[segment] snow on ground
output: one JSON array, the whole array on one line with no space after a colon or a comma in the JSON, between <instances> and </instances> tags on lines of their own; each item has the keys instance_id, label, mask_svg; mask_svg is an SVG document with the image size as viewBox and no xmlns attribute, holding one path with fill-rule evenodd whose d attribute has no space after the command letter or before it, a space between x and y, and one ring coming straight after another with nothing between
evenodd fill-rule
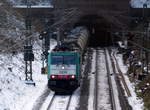
<instances>
[{"instance_id":1,"label":"snow on ground","mask_svg":"<svg viewBox=\"0 0 150 110\"><path fill-rule=\"evenodd\" d=\"M118 41L119 47L124 48L125 48L125 45L122 43L124 42Z\"/></svg>"},{"instance_id":2,"label":"snow on ground","mask_svg":"<svg viewBox=\"0 0 150 110\"><path fill-rule=\"evenodd\" d=\"M98 80L97 84L98 82L98 88L97 86L98 90L98 95L97 100L98 98L97 102L98 100L98 109L103 110L111 110L111 106L109 92L109 88L107 75L107 71L105 63L106 62L105 59L104 51L98 51L99 55L97 61L98 59L98 64L99 64L97 69L98 73Z\"/></svg>"},{"instance_id":3,"label":"snow on ground","mask_svg":"<svg viewBox=\"0 0 150 110\"><path fill-rule=\"evenodd\" d=\"M147 4L147 7L150 8L150 0L131 0L130 3L133 8L143 8L143 4Z\"/></svg>"},{"instance_id":4,"label":"snow on ground","mask_svg":"<svg viewBox=\"0 0 150 110\"><path fill-rule=\"evenodd\" d=\"M80 87L76 90L75 90L72 96L69 108L68 110L76 110L79 104L80 92Z\"/></svg>"},{"instance_id":5,"label":"snow on ground","mask_svg":"<svg viewBox=\"0 0 150 110\"><path fill-rule=\"evenodd\" d=\"M69 101L70 96L64 95L56 95L50 108L50 110L65 110L67 107L67 105Z\"/></svg>"},{"instance_id":6,"label":"snow on ground","mask_svg":"<svg viewBox=\"0 0 150 110\"><path fill-rule=\"evenodd\" d=\"M42 106L41 109L42 110L47 110L48 106L49 106L50 100L52 100L54 93L54 92L50 94L49 94Z\"/></svg>"},{"instance_id":7,"label":"snow on ground","mask_svg":"<svg viewBox=\"0 0 150 110\"><path fill-rule=\"evenodd\" d=\"M95 74L91 74L94 72L96 72L96 50L93 50L92 60L91 73L89 73L90 85L89 89L89 93L88 106L88 110L94 110L94 95L95 91L94 93L95 85Z\"/></svg>"},{"instance_id":8,"label":"snow on ground","mask_svg":"<svg viewBox=\"0 0 150 110\"><path fill-rule=\"evenodd\" d=\"M144 104L142 100L138 98L135 92L135 87L134 83L131 83L127 75L127 65L126 67L123 63L122 56L121 54L116 54L116 57L122 72L123 72L125 79L131 93L131 97L128 97L129 104L132 106L133 110L144 110Z\"/></svg>"},{"instance_id":9,"label":"snow on ground","mask_svg":"<svg viewBox=\"0 0 150 110\"><path fill-rule=\"evenodd\" d=\"M119 94L117 88L116 80L115 79L115 75L117 74L113 73L113 68L111 62L111 60L107 49L107 57L110 71L110 74L113 74L109 76L111 76L112 87L113 89L114 98L115 100L116 110L121 110L121 107L119 99Z\"/></svg>"},{"instance_id":10,"label":"snow on ground","mask_svg":"<svg viewBox=\"0 0 150 110\"><path fill-rule=\"evenodd\" d=\"M111 106L109 92L108 88L109 89L107 76L107 72L105 64L105 59L104 52L103 50L99 50L98 52L99 54L98 59L97 59L96 58L96 50L93 50L92 61L91 73L89 73L90 84L89 93L88 106L88 110L94 110L95 108L95 104L94 106L96 99L98 102L98 109L103 110L111 110ZM98 93L96 98L95 95L95 84L96 86L95 81L96 80L95 77L96 73L95 74L91 74L95 72L96 72L96 67L97 63L96 65L96 60L99 60L98 61L97 71L98 73L98 85L97 83L98 87Z\"/></svg>"},{"instance_id":11,"label":"snow on ground","mask_svg":"<svg viewBox=\"0 0 150 110\"><path fill-rule=\"evenodd\" d=\"M23 54L21 53L17 55L12 56L14 55L2 54L0 56L0 79L0 102L0 110L31 110L34 103L38 97L39 97L46 87L47 83L47 75L41 75L41 69L40 69L42 66L40 58L41 53L40 51L36 51L35 57L35 61L33 63L33 79L36 84L36 86L35 87L31 85L27 85L24 83L25 75L24 71L25 69L25 65L23 59ZM57 43L53 40L51 43L52 47ZM36 43L36 48L40 49L40 45L39 47Z\"/></svg>"},{"instance_id":12,"label":"snow on ground","mask_svg":"<svg viewBox=\"0 0 150 110\"><path fill-rule=\"evenodd\" d=\"M72 96L68 95L55 95L55 97L52 103L52 107L51 105L50 110L65 110L69 102L70 101L71 101L69 106L68 110L76 110L78 106L79 100L80 94L79 96L80 92L80 88L79 88L75 90ZM51 101L54 94L53 92L51 95L50 93L43 105L41 109L42 110L46 110L47 109L50 102L50 99ZM71 98L69 101L70 96Z\"/></svg>"}]
</instances>

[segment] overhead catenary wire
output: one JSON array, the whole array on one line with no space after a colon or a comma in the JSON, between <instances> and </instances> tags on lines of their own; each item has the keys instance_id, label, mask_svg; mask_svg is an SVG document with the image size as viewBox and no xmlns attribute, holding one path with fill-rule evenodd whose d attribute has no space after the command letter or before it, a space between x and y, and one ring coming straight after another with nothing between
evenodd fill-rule
<instances>
[{"instance_id":1,"label":"overhead catenary wire","mask_svg":"<svg viewBox=\"0 0 150 110\"><path fill-rule=\"evenodd\" d=\"M127 41L130 43L141 49L143 49L145 51L150 52L150 49L144 47L132 41Z\"/></svg>"},{"instance_id":2,"label":"overhead catenary wire","mask_svg":"<svg viewBox=\"0 0 150 110\"><path fill-rule=\"evenodd\" d=\"M21 40L8 48L4 50L1 51L4 52L4 53L9 51L14 48L18 45L22 46L20 45L23 44L24 44L26 40L30 40L28 39L33 38L33 36L28 36L30 37L26 37L26 38ZM35 38L35 40L37 39L39 38ZM18 50L20 49L15 49Z\"/></svg>"},{"instance_id":3,"label":"overhead catenary wire","mask_svg":"<svg viewBox=\"0 0 150 110\"><path fill-rule=\"evenodd\" d=\"M63 10L64 14L63 12L64 15L63 16L62 15L63 19L61 19L56 22L50 26L50 28L54 28L58 26L62 28L63 28L64 25L68 23L73 21L73 19L76 19L72 16L79 14L77 13L77 9L73 8L71 8ZM13 49L14 51L17 50L15 51L19 50L18 51L23 49L19 48L21 49L15 49L16 47L20 45L20 46L26 42L24 41L31 39L29 38L33 38L32 34L31 36L25 37L21 39L18 38L18 42L13 45L9 46L11 47L6 47L8 48L4 50L0 50L0 51L5 52L7 52ZM7 37L5 38L1 41L0 42L1 44L5 42L5 41L11 39ZM34 38L34 40L37 40L39 38ZM24 34L23 36L25 36Z\"/></svg>"}]
</instances>

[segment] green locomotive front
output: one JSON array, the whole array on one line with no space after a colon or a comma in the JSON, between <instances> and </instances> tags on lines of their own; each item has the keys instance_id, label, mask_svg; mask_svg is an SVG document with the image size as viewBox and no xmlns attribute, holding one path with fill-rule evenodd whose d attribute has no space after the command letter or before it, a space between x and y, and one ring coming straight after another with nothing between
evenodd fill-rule
<instances>
[{"instance_id":1,"label":"green locomotive front","mask_svg":"<svg viewBox=\"0 0 150 110\"><path fill-rule=\"evenodd\" d=\"M51 52L48 57L48 86L51 90L60 92L63 91L72 91L78 87L80 80L80 54L77 52L68 52L64 51L60 52L59 51L57 52Z\"/></svg>"},{"instance_id":2,"label":"green locomotive front","mask_svg":"<svg viewBox=\"0 0 150 110\"><path fill-rule=\"evenodd\" d=\"M48 60L48 87L52 90L57 92L66 91L72 91L76 89L79 85L80 83L81 69L82 55L83 57L88 43L89 33L89 32L87 28L83 26L84 27L80 26L82 27L77 27L73 29L69 35L59 44L55 47L51 53L49 53Z\"/></svg>"}]
</instances>

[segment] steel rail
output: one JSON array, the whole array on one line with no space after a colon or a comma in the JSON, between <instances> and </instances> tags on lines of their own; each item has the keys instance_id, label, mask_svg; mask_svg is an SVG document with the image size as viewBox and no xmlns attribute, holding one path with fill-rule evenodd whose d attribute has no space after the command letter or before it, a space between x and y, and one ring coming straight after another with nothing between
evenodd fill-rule
<instances>
[{"instance_id":1,"label":"steel rail","mask_svg":"<svg viewBox=\"0 0 150 110\"><path fill-rule=\"evenodd\" d=\"M66 110L69 110L70 104L72 98L72 94L69 98L68 104L67 105Z\"/></svg>"},{"instance_id":2,"label":"steel rail","mask_svg":"<svg viewBox=\"0 0 150 110\"><path fill-rule=\"evenodd\" d=\"M119 76L118 75L116 70L116 66L115 65L113 56L109 53L111 57L110 57L113 71L115 80L116 82L117 90L119 94L119 96L118 94L119 100L122 110L132 110L132 109L129 105L127 100L124 94L124 91L121 85Z\"/></svg>"},{"instance_id":3,"label":"steel rail","mask_svg":"<svg viewBox=\"0 0 150 110\"><path fill-rule=\"evenodd\" d=\"M45 103L46 98L47 98L51 91L46 87L46 88L43 92L35 102L36 105L33 106L32 110L40 110L43 104L44 101Z\"/></svg>"},{"instance_id":4,"label":"steel rail","mask_svg":"<svg viewBox=\"0 0 150 110\"><path fill-rule=\"evenodd\" d=\"M111 78L110 75L110 71L108 61L108 55L106 51L108 50L105 49L104 51L106 63L107 74L108 78L109 90L110 94L111 104L112 110L116 110L116 105L114 95L112 84Z\"/></svg>"},{"instance_id":5,"label":"steel rail","mask_svg":"<svg viewBox=\"0 0 150 110\"><path fill-rule=\"evenodd\" d=\"M47 110L49 110L52 105L55 98L56 94L54 94L47 108Z\"/></svg>"},{"instance_id":6,"label":"steel rail","mask_svg":"<svg viewBox=\"0 0 150 110\"><path fill-rule=\"evenodd\" d=\"M55 97L58 95L54 94L47 108L47 110L50 110L52 106L52 104L54 104ZM68 100L66 101L68 101L67 104L66 109L64 110L69 110L70 104L72 97L72 95L70 95Z\"/></svg>"},{"instance_id":7,"label":"steel rail","mask_svg":"<svg viewBox=\"0 0 150 110\"><path fill-rule=\"evenodd\" d=\"M98 94L98 82L97 84L98 80L98 50L96 50L96 65L95 78L95 84L94 97L94 102L95 102L94 106L94 110L99 110L97 108L99 107L97 106L98 104L97 98Z\"/></svg>"},{"instance_id":8,"label":"steel rail","mask_svg":"<svg viewBox=\"0 0 150 110\"><path fill-rule=\"evenodd\" d=\"M85 54L87 53L87 55L84 55L87 57L83 58L84 66L82 67L83 69L82 74L81 87L80 85L81 90L80 91L79 106L77 109L78 110L87 110L88 108L87 104L88 106L89 93L89 89L90 81L89 83L90 78L89 80L89 75L91 72L91 68L92 62L91 64L92 61L91 56L93 52L88 48L86 49L87 51Z\"/></svg>"},{"instance_id":9,"label":"steel rail","mask_svg":"<svg viewBox=\"0 0 150 110\"><path fill-rule=\"evenodd\" d=\"M131 95L130 91L127 85L123 74L121 70L120 69L119 65L116 58L114 54L113 53L114 61L115 59L117 69L121 77L121 79L125 89L128 96L129 98Z\"/></svg>"}]
</instances>

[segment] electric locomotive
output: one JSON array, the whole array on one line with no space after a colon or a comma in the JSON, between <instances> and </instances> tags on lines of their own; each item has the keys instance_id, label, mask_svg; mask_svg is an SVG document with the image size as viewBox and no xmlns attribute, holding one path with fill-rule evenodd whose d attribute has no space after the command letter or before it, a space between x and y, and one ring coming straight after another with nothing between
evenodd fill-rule
<instances>
[{"instance_id":1,"label":"electric locomotive","mask_svg":"<svg viewBox=\"0 0 150 110\"><path fill-rule=\"evenodd\" d=\"M72 30L71 34L67 36L62 44L55 47L52 52L49 53L48 60L48 87L52 90L58 92L63 92L72 91L76 89L80 84L81 75L82 57L86 48L89 36L89 34L88 30L84 27L78 27L73 30Z\"/></svg>"}]
</instances>

